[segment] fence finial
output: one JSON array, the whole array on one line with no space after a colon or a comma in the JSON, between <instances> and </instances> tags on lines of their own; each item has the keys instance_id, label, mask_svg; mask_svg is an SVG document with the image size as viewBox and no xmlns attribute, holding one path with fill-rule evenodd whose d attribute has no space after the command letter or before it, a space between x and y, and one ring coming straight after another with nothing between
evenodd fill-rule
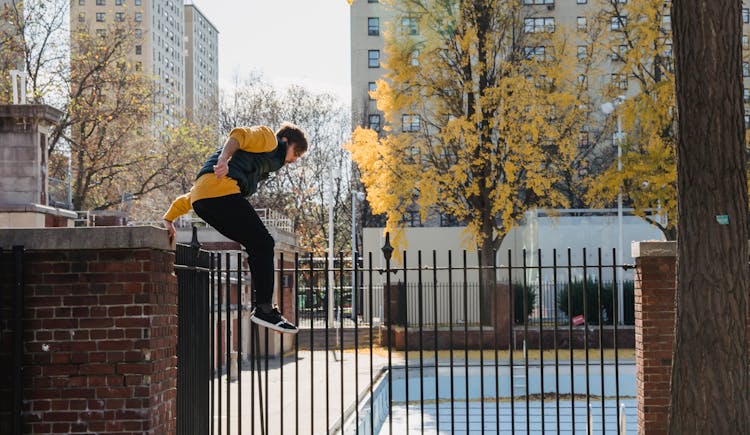
<instances>
[{"instance_id":1,"label":"fence finial","mask_svg":"<svg viewBox=\"0 0 750 435\"><path fill-rule=\"evenodd\" d=\"M383 253L387 261L390 261L394 248L391 246L390 241L389 232L386 232L385 241L385 242L382 248Z\"/></svg>"}]
</instances>

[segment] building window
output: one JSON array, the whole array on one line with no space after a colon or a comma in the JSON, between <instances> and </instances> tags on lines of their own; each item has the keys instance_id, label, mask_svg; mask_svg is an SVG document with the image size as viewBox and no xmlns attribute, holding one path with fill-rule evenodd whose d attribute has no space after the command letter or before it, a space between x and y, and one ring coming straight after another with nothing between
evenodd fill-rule
<instances>
[{"instance_id":1,"label":"building window","mask_svg":"<svg viewBox=\"0 0 750 435\"><path fill-rule=\"evenodd\" d=\"M368 35L373 36L378 36L379 34L379 18L377 17L369 17L368 20Z\"/></svg>"},{"instance_id":2,"label":"building window","mask_svg":"<svg viewBox=\"0 0 750 435\"><path fill-rule=\"evenodd\" d=\"M402 222L406 224L406 226L411 227L420 227L422 226L421 222L420 213L419 211L407 211L403 217Z\"/></svg>"},{"instance_id":3,"label":"building window","mask_svg":"<svg viewBox=\"0 0 750 435\"><path fill-rule=\"evenodd\" d=\"M576 0L576 3L579 4L586 4L587 2L587 0Z\"/></svg>"},{"instance_id":4,"label":"building window","mask_svg":"<svg viewBox=\"0 0 750 435\"><path fill-rule=\"evenodd\" d=\"M750 64L747 63L749 62L743 62L742 65L742 69L743 77L750 77Z\"/></svg>"},{"instance_id":5,"label":"building window","mask_svg":"<svg viewBox=\"0 0 750 435\"><path fill-rule=\"evenodd\" d=\"M672 49L672 45L671 40L668 40L665 44L664 53L666 57L671 58L673 55Z\"/></svg>"},{"instance_id":6,"label":"building window","mask_svg":"<svg viewBox=\"0 0 750 435\"><path fill-rule=\"evenodd\" d=\"M746 128L750 128L750 115L746 115L748 114L744 115L745 126Z\"/></svg>"},{"instance_id":7,"label":"building window","mask_svg":"<svg viewBox=\"0 0 750 435\"><path fill-rule=\"evenodd\" d=\"M743 91L743 99L745 103L750 103L750 89L746 88L744 88Z\"/></svg>"},{"instance_id":8,"label":"building window","mask_svg":"<svg viewBox=\"0 0 750 435\"><path fill-rule=\"evenodd\" d=\"M372 114L368 116L368 127L372 130L377 131L379 132L381 128L381 118L379 114Z\"/></svg>"},{"instance_id":9,"label":"building window","mask_svg":"<svg viewBox=\"0 0 750 435\"><path fill-rule=\"evenodd\" d=\"M123 20L124 22L124 12L117 12L116 14L115 12L116 21L122 22Z\"/></svg>"},{"instance_id":10,"label":"building window","mask_svg":"<svg viewBox=\"0 0 750 435\"><path fill-rule=\"evenodd\" d=\"M525 0L522 2L526 5L554 5L554 0Z\"/></svg>"},{"instance_id":11,"label":"building window","mask_svg":"<svg viewBox=\"0 0 750 435\"><path fill-rule=\"evenodd\" d=\"M611 75L612 86L619 90L628 90L628 79L627 74L618 74L616 73Z\"/></svg>"},{"instance_id":12,"label":"building window","mask_svg":"<svg viewBox=\"0 0 750 435\"><path fill-rule=\"evenodd\" d=\"M577 80L579 89L584 90L588 89L588 83L587 76L582 74L578 76Z\"/></svg>"},{"instance_id":13,"label":"building window","mask_svg":"<svg viewBox=\"0 0 750 435\"><path fill-rule=\"evenodd\" d=\"M106 4L105 0L96 0L96 5L100 6L104 6Z\"/></svg>"},{"instance_id":14,"label":"building window","mask_svg":"<svg viewBox=\"0 0 750 435\"><path fill-rule=\"evenodd\" d=\"M539 18L524 18L524 31L527 33L550 33L555 31L555 18L551 17L543 17Z\"/></svg>"},{"instance_id":15,"label":"building window","mask_svg":"<svg viewBox=\"0 0 750 435\"><path fill-rule=\"evenodd\" d=\"M115 4L118 6L122 6L124 2L124 0L115 0Z\"/></svg>"},{"instance_id":16,"label":"building window","mask_svg":"<svg viewBox=\"0 0 750 435\"><path fill-rule=\"evenodd\" d=\"M85 4L85 0L78 0L78 4L81 6L84 6Z\"/></svg>"},{"instance_id":17,"label":"building window","mask_svg":"<svg viewBox=\"0 0 750 435\"><path fill-rule=\"evenodd\" d=\"M85 14L84 12L80 12L78 15L78 22L85 22Z\"/></svg>"},{"instance_id":18,"label":"building window","mask_svg":"<svg viewBox=\"0 0 750 435\"><path fill-rule=\"evenodd\" d=\"M613 61L624 61L627 51L627 45L622 44L615 47L613 47L614 51L614 53L612 53L611 57Z\"/></svg>"},{"instance_id":19,"label":"building window","mask_svg":"<svg viewBox=\"0 0 750 435\"><path fill-rule=\"evenodd\" d=\"M587 18L585 17L577 17L577 31L582 32L586 32L587 30Z\"/></svg>"},{"instance_id":20,"label":"building window","mask_svg":"<svg viewBox=\"0 0 750 435\"><path fill-rule=\"evenodd\" d=\"M586 60L587 56L587 47L584 45L579 45L577 48L577 58L578 62L583 62Z\"/></svg>"},{"instance_id":21,"label":"building window","mask_svg":"<svg viewBox=\"0 0 750 435\"><path fill-rule=\"evenodd\" d=\"M142 2L142 0L135 0L134 2L135 6L141 6Z\"/></svg>"},{"instance_id":22,"label":"building window","mask_svg":"<svg viewBox=\"0 0 750 435\"><path fill-rule=\"evenodd\" d=\"M589 145L589 134L586 130L582 130L579 132L578 139L578 146L582 148L588 147Z\"/></svg>"},{"instance_id":23,"label":"building window","mask_svg":"<svg viewBox=\"0 0 750 435\"><path fill-rule=\"evenodd\" d=\"M142 39L142 35L143 35L142 29L138 28L136 29L135 30L135 35L136 39Z\"/></svg>"},{"instance_id":24,"label":"building window","mask_svg":"<svg viewBox=\"0 0 750 435\"><path fill-rule=\"evenodd\" d=\"M546 51L545 46L538 46L536 47L524 47L524 52L527 59L541 61L545 60L546 56Z\"/></svg>"},{"instance_id":25,"label":"building window","mask_svg":"<svg viewBox=\"0 0 750 435\"><path fill-rule=\"evenodd\" d=\"M374 100L372 93L376 91L376 82L368 82L368 96L369 100Z\"/></svg>"},{"instance_id":26,"label":"building window","mask_svg":"<svg viewBox=\"0 0 750 435\"><path fill-rule=\"evenodd\" d=\"M403 34L413 35L417 35L418 33L417 21L415 17L404 17L401 21L401 26Z\"/></svg>"},{"instance_id":27,"label":"building window","mask_svg":"<svg viewBox=\"0 0 750 435\"><path fill-rule=\"evenodd\" d=\"M750 49L750 39L747 35L743 35L742 38L742 46L743 50L747 50Z\"/></svg>"},{"instance_id":28,"label":"building window","mask_svg":"<svg viewBox=\"0 0 750 435\"><path fill-rule=\"evenodd\" d=\"M750 23L750 9L746 8L743 8L742 11L742 15L743 23Z\"/></svg>"},{"instance_id":29,"label":"building window","mask_svg":"<svg viewBox=\"0 0 750 435\"><path fill-rule=\"evenodd\" d=\"M137 55L141 55L142 53L142 45L136 45L135 48L135 54Z\"/></svg>"},{"instance_id":30,"label":"building window","mask_svg":"<svg viewBox=\"0 0 750 435\"><path fill-rule=\"evenodd\" d=\"M136 12L135 15L135 21L137 22L141 22L142 20L142 13L140 12Z\"/></svg>"},{"instance_id":31,"label":"building window","mask_svg":"<svg viewBox=\"0 0 750 435\"><path fill-rule=\"evenodd\" d=\"M458 219L454 216L440 213L440 226L443 227L455 227L459 226L459 224Z\"/></svg>"},{"instance_id":32,"label":"building window","mask_svg":"<svg viewBox=\"0 0 750 435\"><path fill-rule=\"evenodd\" d=\"M410 114L402 114L402 132L416 132L420 130L420 115Z\"/></svg>"},{"instance_id":33,"label":"building window","mask_svg":"<svg viewBox=\"0 0 750 435\"><path fill-rule=\"evenodd\" d=\"M135 71L142 71L142 63L141 61L137 61L135 64Z\"/></svg>"},{"instance_id":34,"label":"building window","mask_svg":"<svg viewBox=\"0 0 750 435\"><path fill-rule=\"evenodd\" d=\"M611 18L611 30L614 31L618 31L623 29L627 24L627 18L624 16L615 16Z\"/></svg>"},{"instance_id":35,"label":"building window","mask_svg":"<svg viewBox=\"0 0 750 435\"><path fill-rule=\"evenodd\" d=\"M371 68L379 68L380 66L380 50L368 50L368 67Z\"/></svg>"},{"instance_id":36,"label":"building window","mask_svg":"<svg viewBox=\"0 0 750 435\"><path fill-rule=\"evenodd\" d=\"M368 3L377 3L380 1L378 0L368 0Z\"/></svg>"},{"instance_id":37,"label":"building window","mask_svg":"<svg viewBox=\"0 0 750 435\"><path fill-rule=\"evenodd\" d=\"M414 66L419 66L419 57L420 51L418 50L413 50L411 56L411 65Z\"/></svg>"},{"instance_id":38,"label":"building window","mask_svg":"<svg viewBox=\"0 0 750 435\"><path fill-rule=\"evenodd\" d=\"M105 20L105 13L101 12L97 12L96 15L96 21L99 22L104 22Z\"/></svg>"},{"instance_id":39,"label":"building window","mask_svg":"<svg viewBox=\"0 0 750 435\"><path fill-rule=\"evenodd\" d=\"M106 30L104 29L96 29L96 33L98 37L105 38L106 36Z\"/></svg>"}]
</instances>

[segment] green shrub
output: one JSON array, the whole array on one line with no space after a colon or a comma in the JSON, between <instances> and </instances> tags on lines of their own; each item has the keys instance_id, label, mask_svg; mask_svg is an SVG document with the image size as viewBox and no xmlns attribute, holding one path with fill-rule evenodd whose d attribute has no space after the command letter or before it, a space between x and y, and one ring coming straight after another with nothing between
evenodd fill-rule
<instances>
[{"instance_id":1,"label":"green shrub","mask_svg":"<svg viewBox=\"0 0 750 435\"><path fill-rule=\"evenodd\" d=\"M514 283L513 286L514 320L515 324L524 324L528 319L536 303L537 294L535 289L528 286L526 288L526 307L527 309L524 317L524 302L523 297L524 287L523 283Z\"/></svg>"},{"instance_id":2,"label":"green shrub","mask_svg":"<svg viewBox=\"0 0 750 435\"><path fill-rule=\"evenodd\" d=\"M559 310L565 313L569 319L579 315L586 315L589 324L599 324L599 318L602 311L602 306L606 311L607 315L605 320L605 324L611 324L613 316L612 283L602 283L601 288L601 306L599 306L598 294L599 295L598 281L592 278L587 278L585 282L586 294L586 311L584 314L584 281L574 280L570 285L566 284L564 288L559 292L558 299L558 306ZM568 299L568 294L572 294L570 308L572 312L568 312L569 308Z\"/></svg>"}]
</instances>

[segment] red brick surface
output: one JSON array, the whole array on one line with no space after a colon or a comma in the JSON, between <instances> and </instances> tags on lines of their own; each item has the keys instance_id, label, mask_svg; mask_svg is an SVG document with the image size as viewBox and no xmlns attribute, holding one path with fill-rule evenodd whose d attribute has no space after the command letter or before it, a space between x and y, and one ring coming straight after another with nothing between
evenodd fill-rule
<instances>
[{"instance_id":1,"label":"red brick surface","mask_svg":"<svg viewBox=\"0 0 750 435\"><path fill-rule=\"evenodd\" d=\"M676 266L675 257L642 257L636 259L635 294L635 336L638 426L638 433L644 435L666 434L670 395L671 362L674 336L675 302L675 286Z\"/></svg>"},{"instance_id":2,"label":"red brick surface","mask_svg":"<svg viewBox=\"0 0 750 435\"><path fill-rule=\"evenodd\" d=\"M24 372L24 433L63 433L86 432L170 434L175 432L176 394L177 284L173 272L174 253L148 249L131 250L30 252L25 253Z\"/></svg>"}]
</instances>

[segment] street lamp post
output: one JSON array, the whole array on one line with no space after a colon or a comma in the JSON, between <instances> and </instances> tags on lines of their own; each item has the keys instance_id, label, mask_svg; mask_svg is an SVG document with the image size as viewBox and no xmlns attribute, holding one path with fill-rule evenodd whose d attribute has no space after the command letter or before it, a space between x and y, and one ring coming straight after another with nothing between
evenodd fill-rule
<instances>
[{"instance_id":1,"label":"street lamp post","mask_svg":"<svg viewBox=\"0 0 750 435\"><path fill-rule=\"evenodd\" d=\"M356 238L356 202L365 200L365 193L357 191L352 191L351 200L351 253L352 264L351 295L352 308L351 319L356 322L357 320L357 298L358 294L357 277L355 271L355 265L358 260Z\"/></svg>"},{"instance_id":2,"label":"street lamp post","mask_svg":"<svg viewBox=\"0 0 750 435\"><path fill-rule=\"evenodd\" d=\"M329 324L334 324L334 314L333 316L335 294L334 289L334 261L335 257L334 252L334 217L335 195L335 181L339 176L339 172L338 168L334 168L331 172L330 183L329 181L330 191L329 216L328 228L329 227L328 247L329 265L327 294L328 304L328 318Z\"/></svg>"},{"instance_id":3,"label":"street lamp post","mask_svg":"<svg viewBox=\"0 0 750 435\"><path fill-rule=\"evenodd\" d=\"M619 188L617 203L617 226L618 230L617 255L617 266L622 268L623 262L623 217L622 194L622 184L618 182ZM620 112L617 115L617 131L615 139L617 147L617 168L619 174L622 170L622 142L623 136L621 118ZM618 300L618 310L617 314L619 323L623 323L624 317L624 309L623 278L621 277L617 280ZM613 113L616 107L621 105L625 101L625 96L618 96L613 102L606 102L601 105L601 111L606 115Z\"/></svg>"}]
</instances>

